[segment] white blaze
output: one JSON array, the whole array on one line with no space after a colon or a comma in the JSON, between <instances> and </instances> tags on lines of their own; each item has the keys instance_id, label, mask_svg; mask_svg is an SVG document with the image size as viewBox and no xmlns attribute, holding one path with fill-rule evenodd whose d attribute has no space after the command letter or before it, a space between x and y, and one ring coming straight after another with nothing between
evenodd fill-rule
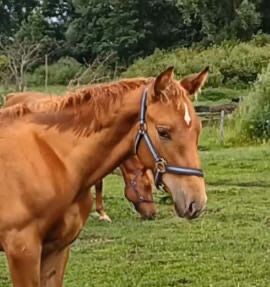
<instances>
[{"instance_id":1,"label":"white blaze","mask_svg":"<svg viewBox=\"0 0 270 287\"><path fill-rule=\"evenodd\" d=\"M186 103L184 103L185 114L184 115L184 119L187 125L189 125L191 121L191 118L189 112L188 107Z\"/></svg>"}]
</instances>

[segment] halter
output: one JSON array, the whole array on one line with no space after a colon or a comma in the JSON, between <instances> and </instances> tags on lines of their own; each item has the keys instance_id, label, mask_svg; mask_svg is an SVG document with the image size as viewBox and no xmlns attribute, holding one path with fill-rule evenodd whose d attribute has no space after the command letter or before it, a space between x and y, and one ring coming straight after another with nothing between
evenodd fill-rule
<instances>
[{"instance_id":1,"label":"halter","mask_svg":"<svg viewBox=\"0 0 270 287\"><path fill-rule=\"evenodd\" d=\"M140 111L139 118L139 129L135 139L135 152L137 155L139 144L143 138L155 162L154 179L157 189L163 188L164 186L162 179L163 174L168 173L179 175L203 177L203 170L195 168L190 168L175 166L167 164L166 160L158 154L158 153L151 140L147 131L147 124L145 119L147 108L147 89L144 90L141 101Z\"/></svg>"}]
</instances>

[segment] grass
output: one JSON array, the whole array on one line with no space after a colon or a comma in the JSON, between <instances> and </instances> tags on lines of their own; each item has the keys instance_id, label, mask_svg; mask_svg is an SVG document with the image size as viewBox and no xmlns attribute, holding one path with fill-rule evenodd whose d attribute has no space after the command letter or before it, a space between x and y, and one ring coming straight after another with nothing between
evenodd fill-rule
<instances>
[{"instance_id":1,"label":"grass","mask_svg":"<svg viewBox=\"0 0 270 287\"><path fill-rule=\"evenodd\" d=\"M270 150L268 145L253 147L231 148L207 151L201 153L203 165L206 175L209 202L207 212L203 217L191 222L177 218L174 214L171 204L163 201L164 195L160 192L155 192L155 199L159 213L155 221L141 221L123 196L123 182L118 176L107 176L105 183L105 202L108 213L113 220L112 224L103 223L98 221L94 213L90 216L87 225L74 245L65 279L66 287L85 287L90 286L101 287L159 287L179 286L196 287L268 287L270 270L269 260L270 252L269 240L270 236L270 179L269 175L270 165ZM5 287L10 285L3 253L0 257L0 286Z\"/></svg>"},{"instance_id":2,"label":"grass","mask_svg":"<svg viewBox=\"0 0 270 287\"><path fill-rule=\"evenodd\" d=\"M67 88L68 87L60 85L57 85L53 86L48 86L46 93L51 93L60 95L64 93ZM13 92L15 91L15 87L9 86L11 87L5 88L2 86L0 86L0 107L4 102L4 96L11 92ZM26 90L32 91L45 92L44 86L41 86L37 87L30 87Z\"/></svg>"},{"instance_id":3,"label":"grass","mask_svg":"<svg viewBox=\"0 0 270 287\"><path fill-rule=\"evenodd\" d=\"M198 100L195 104L196 105L203 105L210 106L222 104L227 104L232 102L232 99L235 99L241 97L245 97L248 93L246 89L234 89L222 87L218 88L206 88L202 89L202 93L199 95Z\"/></svg>"},{"instance_id":4,"label":"grass","mask_svg":"<svg viewBox=\"0 0 270 287\"><path fill-rule=\"evenodd\" d=\"M48 86L47 90L49 94L50 93L62 94L67 88L66 86L59 85L55 85L53 86ZM11 86L6 89L2 86L0 86L0 95L4 95L10 92L14 92L16 88ZM25 90L34 91L45 92L45 90L44 86L39 86L35 87L30 87Z\"/></svg>"}]
</instances>

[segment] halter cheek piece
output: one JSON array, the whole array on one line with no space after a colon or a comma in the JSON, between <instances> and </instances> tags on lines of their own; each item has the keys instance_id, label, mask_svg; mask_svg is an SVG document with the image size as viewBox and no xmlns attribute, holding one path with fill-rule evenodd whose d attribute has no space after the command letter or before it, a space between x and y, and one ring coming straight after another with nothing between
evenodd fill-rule
<instances>
[{"instance_id":1,"label":"halter cheek piece","mask_svg":"<svg viewBox=\"0 0 270 287\"><path fill-rule=\"evenodd\" d=\"M181 167L171 165L167 164L166 160L159 155L150 138L147 131L147 124L145 119L147 108L147 89L144 90L141 101L140 111L139 118L139 129L135 141L135 152L137 155L139 144L143 138L155 162L154 178L155 184L158 189L163 188L164 186L162 179L163 174L168 173L179 175L203 177L203 172L201 169Z\"/></svg>"}]
</instances>

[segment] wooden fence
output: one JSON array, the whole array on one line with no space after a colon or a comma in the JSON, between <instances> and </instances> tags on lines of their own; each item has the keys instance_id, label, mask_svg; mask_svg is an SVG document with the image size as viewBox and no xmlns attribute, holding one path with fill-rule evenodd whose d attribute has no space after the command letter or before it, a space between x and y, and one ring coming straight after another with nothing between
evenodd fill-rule
<instances>
[{"instance_id":1,"label":"wooden fence","mask_svg":"<svg viewBox=\"0 0 270 287\"><path fill-rule=\"evenodd\" d=\"M239 103L233 102L231 103L226 104L211 106L196 106L195 109L197 113L201 119L203 127L204 126L209 126L214 124L219 125L219 140L221 144L224 144L224 125L226 117L229 117L232 112L237 108L238 104Z\"/></svg>"},{"instance_id":2,"label":"wooden fence","mask_svg":"<svg viewBox=\"0 0 270 287\"><path fill-rule=\"evenodd\" d=\"M229 115L237 108L238 104L239 103L232 103L218 105L212 106L196 106L195 109L197 113L200 117L204 126L221 120L221 118L224 118ZM223 113L223 117L222 115Z\"/></svg>"}]
</instances>

